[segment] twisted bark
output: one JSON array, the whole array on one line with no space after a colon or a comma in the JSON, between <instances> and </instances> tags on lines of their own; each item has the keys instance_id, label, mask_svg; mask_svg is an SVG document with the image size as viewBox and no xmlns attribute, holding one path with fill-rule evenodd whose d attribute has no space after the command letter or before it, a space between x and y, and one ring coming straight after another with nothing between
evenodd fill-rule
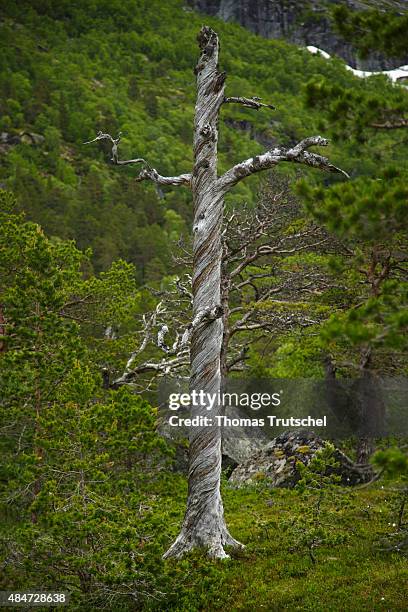
<instances>
[{"instance_id":1,"label":"twisted bark","mask_svg":"<svg viewBox=\"0 0 408 612\"><path fill-rule=\"evenodd\" d=\"M192 187L194 205L193 278L193 318L198 317L202 311L217 309L222 314L220 289L221 285L221 264L222 254L221 235L223 204L223 194L216 188L217 170L218 114L224 99L224 88L225 74L218 72L218 59L219 45L217 35L209 28L202 28L198 40L201 53L196 69L197 79L197 98L194 131L194 164ZM221 433L218 427L193 428L190 435L189 482L187 508L180 534L163 557L179 557L195 547L207 547L209 556L217 558L227 557L224 546L243 546L229 534L226 527L220 490L221 462ZM212 319L204 319L192 329L190 349L191 368L190 389L212 394L220 390L221 381L220 358L223 329L222 316ZM195 414L208 414L206 405L195 407ZM216 415L220 407L212 409L212 416Z\"/></svg>"},{"instance_id":2,"label":"twisted bark","mask_svg":"<svg viewBox=\"0 0 408 612\"><path fill-rule=\"evenodd\" d=\"M240 163L218 178L217 170L218 120L221 106L225 103L237 102L256 109L262 106L257 99L237 98L225 98L224 93L225 73L218 71L219 44L217 34L208 27L203 27L198 37L201 54L195 70L197 77L197 97L195 111L194 138L194 166L191 181L194 205L193 242L193 319L201 312L219 308L221 315L213 320L204 319L192 329L190 345L190 361L191 365L190 390L201 391L212 395L221 391L222 377L220 358L223 350L224 311L228 297L227 287L223 287L223 296L221 290L223 203L224 195L240 180L258 171L270 168L282 161L301 163L329 171L342 172L322 156L308 152L307 148L314 145L327 145L328 141L318 136L305 139L290 149L277 149ZM180 534L163 558L180 557L194 547L206 547L210 557L223 558L227 556L224 546L243 547L229 533L225 523L220 488L221 464L221 433L218 427L191 428L189 455L189 486L186 512ZM206 405L195 407L193 416L208 415ZM221 410L221 406L214 406L211 413L213 419Z\"/></svg>"}]
</instances>

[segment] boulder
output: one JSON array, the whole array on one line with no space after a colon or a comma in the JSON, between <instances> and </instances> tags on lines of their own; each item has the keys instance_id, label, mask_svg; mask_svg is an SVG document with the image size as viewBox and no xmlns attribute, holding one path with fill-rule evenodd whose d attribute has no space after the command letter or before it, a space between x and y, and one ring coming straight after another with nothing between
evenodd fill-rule
<instances>
[{"instance_id":1,"label":"boulder","mask_svg":"<svg viewBox=\"0 0 408 612\"><path fill-rule=\"evenodd\" d=\"M20 133L21 141L25 144L40 146L41 145L45 142L45 137L39 134L32 132L27 132L25 131Z\"/></svg>"},{"instance_id":2,"label":"boulder","mask_svg":"<svg viewBox=\"0 0 408 612\"><path fill-rule=\"evenodd\" d=\"M240 486L267 479L271 487L294 487L300 477L296 464L300 460L304 465L308 465L317 452L324 447L325 441L311 431L303 430L285 432L274 439L237 466L232 472L229 481L232 485ZM335 472L341 477L341 484L349 486L365 483L373 477L371 466L358 466L339 449L335 449L334 456L339 465Z\"/></svg>"}]
</instances>

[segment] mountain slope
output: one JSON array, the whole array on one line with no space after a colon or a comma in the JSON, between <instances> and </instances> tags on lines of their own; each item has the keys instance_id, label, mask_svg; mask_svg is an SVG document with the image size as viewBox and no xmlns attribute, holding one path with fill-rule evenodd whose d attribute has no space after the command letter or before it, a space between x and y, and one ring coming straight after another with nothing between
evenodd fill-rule
<instances>
[{"instance_id":1,"label":"mountain slope","mask_svg":"<svg viewBox=\"0 0 408 612\"><path fill-rule=\"evenodd\" d=\"M331 16L331 11L334 7L343 6L355 11L374 8L383 11L390 11L401 12L407 10L406 3L392 0L369 0L364 2L357 0L308 0L297 1L293 0L240 0L236 2L229 0L191 0L190 5L196 9L205 13L219 17L224 20L239 23L251 31L266 38L282 38L298 44L316 46L342 58L350 65L367 70L379 70L393 67L407 62L400 60L391 60L379 53L371 52L363 61L358 55L356 47L344 38L334 26Z\"/></svg>"},{"instance_id":2,"label":"mountain slope","mask_svg":"<svg viewBox=\"0 0 408 612\"><path fill-rule=\"evenodd\" d=\"M32 0L3 6L1 19L2 51L0 59L1 127L2 133L0 183L13 191L29 217L42 224L47 232L60 237L75 239L80 247L93 247L95 270L105 269L114 258L122 257L136 264L140 281L160 279L169 267L171 239L187 230L191 217L191 195L185 188L156 191L153 186L132 181L138 169L109 166L109 150L81 145L99 130L124 133L120 151L122 158L142 156L164 174L186 172L191 166L191 148L195 90L193 68L197 58L196 35L202 23L202 16L185 9L181 1L96 0L84 9L81 2ZM355 92L392 97L394 89L381 78L362 81L349 74L339 60L327 61L283 41L263 40L238 26L207 17L207 21L220 33L222 46L221 65L228 72L227 95L258 95L278 106L278 111L224 108L220 147L220 169L277 143L290 144L307 135L329 132L331 126L320 110L305 108L303 91L309 79L321 76ZM405 157L403 148L394 146L398 138L393 134L376 134L363 144L350 139L333 144L329 152L332 161L353 174L372 174L388 159ZM236 188L231 198L236 204L252 200L257 190L257 177ZM311 180L337 180L310 172ZM294 168L285 167L284 171L294 173Z\"/></svg>"}]
</instances>

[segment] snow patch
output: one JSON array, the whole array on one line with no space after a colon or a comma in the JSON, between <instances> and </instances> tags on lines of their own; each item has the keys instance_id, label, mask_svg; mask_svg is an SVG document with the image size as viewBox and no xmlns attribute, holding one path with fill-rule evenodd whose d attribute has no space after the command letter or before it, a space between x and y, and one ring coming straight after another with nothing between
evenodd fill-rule
<instances>
[{"instance_id":1,"label":"snow patch","mask_svg":"<svg viewBox=\"0 0 408 612\"><path fill-rule=\"evenodd\" d=\"M314 46L310 45L311 46L307 46L307 50L313 54L319 54L326 59L330 59L331 55L326 52Z\"/></svg>"},{"instance_id":2,"label":"snow patch","mask_svg":"<svg viewBox=\"0 0 408 612\"><path fill-rule=\"evenodd\" d=\"M404 81L408 81L408 64L391 70L370 72L372 71L366 71L355 69L348 65L345 65L346 69L352 72L356 76L360 78L366 78L375 75L386 75L391 81L395 83ZM309 52L313 54L318 54L326 59L330 59L330 54L314 46L311 45L306 47Z\"/></svg>"}]
</instances>

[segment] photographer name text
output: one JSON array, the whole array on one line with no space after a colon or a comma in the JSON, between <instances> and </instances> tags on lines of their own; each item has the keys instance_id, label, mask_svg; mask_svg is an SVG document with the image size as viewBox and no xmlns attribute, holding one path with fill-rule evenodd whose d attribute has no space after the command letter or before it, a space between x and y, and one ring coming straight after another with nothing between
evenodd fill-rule
<instances>
[{"instance_id":1,"label":"photographer name text","mask_svg":"<svg viewBox=\"0 0 408 612\"><path fill-rule=\"evenodd\" d=\"M184 418L176 415L171 415L168 420L169 425L173 427L210 427L214 426L221 427L263 427L268 424L271 427L302 427L306 428L313 427L327 427L327 417L323 415L320 419L310 416L300 418L294 417L282 418L275 415L269 415L265 418L231 418L225 415L216 415L212 417L200 415L190 418Z\"/></svg>"}]
</instances>

